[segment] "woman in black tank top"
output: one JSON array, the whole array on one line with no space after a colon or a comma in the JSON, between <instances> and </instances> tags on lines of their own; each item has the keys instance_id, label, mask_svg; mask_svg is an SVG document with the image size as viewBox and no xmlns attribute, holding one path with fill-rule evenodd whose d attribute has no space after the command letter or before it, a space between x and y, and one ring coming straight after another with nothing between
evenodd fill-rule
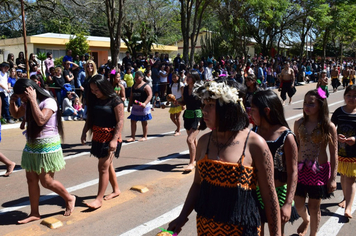
<instances>
[{"instance_id":1,"label":"woman in black tank top","mask_svg":"<svg viewBox=\"0 0 356 236\"><path fill-rule=\"evenodd\" d=\"M127 142L135 142L135 135L137 127L137 121L141 121L142 125L143 133L143 137L139 141L147 141L148 125L147 121L152 119L151 112L151 106L150 102L152 98L152 91L149 85L143 81L144 75L140 70L135 73L135 83L132 87L128 106L127 111L130 112L131 111L131 115L127 118L131 120L131 138L128 139ZM132 110L130 108L132 105Z\"/></svg>"}]
</instances>

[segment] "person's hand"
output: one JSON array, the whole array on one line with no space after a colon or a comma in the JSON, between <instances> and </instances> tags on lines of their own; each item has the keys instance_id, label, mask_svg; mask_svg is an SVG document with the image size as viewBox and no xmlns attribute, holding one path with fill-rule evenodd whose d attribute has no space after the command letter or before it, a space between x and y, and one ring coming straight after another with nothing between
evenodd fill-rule
<instances>
[{"instance_id":1,"label":"person's hand","mask_svg":"<svg viewBox=\"0 0 356 236\"><path fill-rule=\"evenodd\" d=\"M84 91L84 87L80 86L80 90L83 91Z\"/></svg>"},{"instance_id":2,"label":"person's hand","mask_svg":"<svg viewBox=\"0 0 356 236\"><path fill-rule=\"evenodd\" d=\"M289 221L291 214L291 206L290 204L286 204L282 206L280 210L281 212L281 220L282 224L287 223Z\"/></svg>"},{"instance_id":3,"label":"person's hand","mask_svg":"<svg viewBox=\"0 0 356 236\"><path fill-rule=\"evenodd\" d=\"M84 145L86 142L86 133L82 133L81 139L81 143Z\"/></svg>"},{"instance_id":4,"label":"person's hand","mask_svg":"<svg viewBox=\"0 0 356 236\"><path fill-rule=\"evenodd\" d=\"M117 146L117 140L111 140L109 144L109 152L114 152L116 150Z\"/></svg>"},{"instance_id":5,"label":"person's hand","mask_svg":"<svg viewBox=\"0 0 356 236\"><path fill-rule=\"evenodd\" d=\"M346 139L346 137L342 134L338 134L338 141L342 143L345 143Z\"/></svg>"},{"instance_id":6,"label":"person's hand","mask_svg":"<svg viewBox=\"0 0 356 236\"><path fill-rule=\"evenodd\" d=\"M352 137L349 137L345 139L345 143L350 146L353 146L355 143L355 139L356 139L353 135Z\"/></svg>"},{"instance_id":7,"label":"person's hand","mask_svg":"<svg viewBox=\"0 0 356 236\"><path fill-rule=\"evenodd\" d=\"M335 179L331 178L328 180L327 186L328 190L328 193L333 193L336 189L337 185Z\"/></svg>"},{"instance_id":8,"label":"person's hand","mask_svg":"<svg viewBox=\"0 0 356 236\"><path fill-rule=\"evenodd\" d=\"M75 112L72 114L77 115L77 111L73 111Z\"/></svg>"},{"instance_id":9,"label":"person's hand","mask_svg":"<svg viewBox=\"0 0 356 236\"><path fill-rule=\"evenodd\" d=\"M173 104L176 106L180 104L179 103L178 100L174 100Z\"/></svg>"},{"instance_id":10,"label":"person's hand","mask_svg":"<svg viewBox=\"0 0 356 236\"><path fill-rule=\"evenodd\" d=\"M36 102L36 91L30 86L26 88L25 94L29 101L32 102Z\"/></svg>"},{"instance_id":11,"label":"person's hand","mask_svg":"<svg viewBox=\"0 0 356 236\"><path fill-rule=\"evenodd\" d=\"M11 95L10 100L10 104L12 102L16 102L18 98L19 98L17 94L16 95L15 93Z\"/></svg>"},{"instance_id":12,"label":"person's hand","mask_svg":"<svg viewBox=\"0 0 356 236\"><path fill-rule=\"evenodd\" d=\"M185 217L178 216L176 219L169 223L168 228L167 230L169 231L173 231L175 233L179 234L182 229L182 228L189 219L187 218L183 218Z\"/></svg>"},{"instance_id":13,"label":"person's hand","mask_svg":"<svg viewBox=\"0 0 356 236\"><path fill-rule=\"evenodd\" d=\"M130 112L130 106L128 106L127 109L128 112Z\"/></svg>"}]
</instances>

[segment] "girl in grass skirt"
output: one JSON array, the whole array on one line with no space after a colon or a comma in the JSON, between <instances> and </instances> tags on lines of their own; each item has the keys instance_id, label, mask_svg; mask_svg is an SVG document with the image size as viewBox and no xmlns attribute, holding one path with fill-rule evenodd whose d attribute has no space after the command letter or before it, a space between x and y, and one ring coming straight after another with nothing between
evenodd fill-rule
<instances>
[{"instance_id":1,"label":"girl in grass skirt","mask_svg":"<svg viewBox=\"0 0 356 236\"><path fill-rule=\"evenodd\" d=\"M40 219L39 208L40 189L38 182L40 181L42 186L53 191L62 197L66 203L65 216L71 215L75 205L75 196L69 194L68 192L60 182L54 179L54 173L64 168L65 164L61 147L61 142L60 138L63 134L61 119L61 115L58 109L58 105L52 96L48 92L41 88L33 81L26 79L19 79L14 86L14 93L11 97L10 104L10 113L16 118L25 117L27 124L26 134L27 142L23 151L21 164L22 168L26 170L26 175L28 186L31 209L30 215L24 219L17 222L23 224ZM21 98L23 105L18 108L15 103L18 98Z\"/></svg>"},{"instance_id":2,"label":"girl in grass skirt","mask_svg":"<svg viewBox=\"0 0 356 236\"><path fill-rule=\"evenodd\" d=\"M182 110L183 110L181 105L176 103L175 105L174 102L175 101L171 101L172 103L170 110L169 108L170 118L172 121L176 126L175 134L173 135L177 136L180 135L180 128L181 124L180 117ZM171 87L172 95L174 96L174 100L181 101L182 99L182 95L184 87L184 83L180 81L179 76L177 72L174 72L172 76L172 82Z\"/></svg>"}]
</instances>

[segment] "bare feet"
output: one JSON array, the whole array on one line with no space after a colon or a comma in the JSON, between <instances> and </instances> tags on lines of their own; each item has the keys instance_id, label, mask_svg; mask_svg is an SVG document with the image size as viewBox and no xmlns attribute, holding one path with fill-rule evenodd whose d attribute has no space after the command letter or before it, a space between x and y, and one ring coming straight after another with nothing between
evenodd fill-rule
<instances>
[{"instance_id":1,"label":"bare feet","mask_svg":"<svg viewBox=\"0 0 356 236\"><path fill-rule=\"evenodd\" d=\"M297 232L299 236L302 236L306 235L309 225L309 221L305 222L304 220L301 225L298 227Z\"/></svg>"},{"instance_id":2,"label":"bare feet","mask_svg":"<svg viewBox=\"0 0 356 236\"><path fill-rule=\"evenodd\" d=\"M195 167L195 165L193 164L189 164L184 170L184 172L191 172Z\"/></svg>"},{"instance_id":3,"label":"bare feet","mask_svg":"<svg viewBox=\"0 0 356 236\"><path fill-rule=\"evenodd\" d=\"M121 193L120 189L118 192L113 192L110 194L104 197L104 200L110 200L114 198L119 196Z\"/></svg>"},{"instance_id":4,"label":"bare feet","mask_svg":"<svg viewBox=\"0 0 356 236\"><path fill-rule=\"evenodd\" d=\"M13 163L8 166L7 167L7 172L3 175L6 177L8 177L13 171L16 165L16 163L15 162L11 162Z\"/></svg>"},{"instance_id":5,"label":"bare feet","mask_svg":"<svg viewBox=\"0 0 356 236\"><path fill-rule=\"evenodd\" d=\"M38 220L42 217L39 215L29 215L28 217L22 220L18 221L19 224L24 224L34 221Z\"/></svg>"},{"instance_id":6,"label":"bare feet","mask_svg":"<svg viewBox=\"0 0 356 236\"><path fill-rule=\"evenodd\" d=\"M350 212L346 212L345 210L344 216L350 219L352 219L353 218L351 213Z\"/></svg>"},{"instance_id":7,"label":"bare feet","mask_svg":"<svg viewBox=\"0 0 356 236\"><path fill-rule=\"evenodd\" d=\"M64 213L64 216L70 216L73 211L74 211L76 198L75 196L72 196L72 199L67 202L66 205L66 209Z\"/></svg>"},{"instance_id":8,"label":"bare feet","mask_svg":"<svg viewBox=\"0 0 356 236\"><path fill-rule=\"evenodd\" d=\"M345 199L343 199L338 205L339 207L344 208L345 208Z\"/></svg>"},{"instance_id":9,"label":"bare feet","mask_svg":"<svg viewBox=\"0 0 356 236\"><path fill-rule=\"evenodd\" d=\"M147 137L144 137L140 139L137 141L142 142L147 141Z\"/></svg>"},{"instance_id":10,"label":"bare feet","mask_svg":"<svg viewBox=\"0 0 356 236\"><path fill-rule=\"evenodd\" d=\"M285 105L285 101L283 101L282 105L284 106Z\"/></svg>"},{"instance_id":11,"label":"bare feet","mask_svg":"<svg viewBox=\"0 0 356 236\"><path fill-rule=\"evenodd\" d=\"M174 136L179 136L180 134L180 132L179 131L175 131Z\"/></svg>"},{"instance_id":12,"label":"bare feet","mask_svg":"<svg viewBox=\"0 0 356 236\"><path fill-rule=\"evenodd\" d=\"M102 205L102 202L97 199L96 198L93 202L89 203L85 203L89 208L95 210L95 209L99 209Z\"/></svg>"},{"instance_id":13,"label":"bare feet","mask_svg":"<svg viewBox=\"0 0 356 236\"><path fill-rule=\"evenodd\" d=\"M136 141L134 138L130 138L127 140L125 141L128 142L128 143Z\"/></svg>"}]
</instances>

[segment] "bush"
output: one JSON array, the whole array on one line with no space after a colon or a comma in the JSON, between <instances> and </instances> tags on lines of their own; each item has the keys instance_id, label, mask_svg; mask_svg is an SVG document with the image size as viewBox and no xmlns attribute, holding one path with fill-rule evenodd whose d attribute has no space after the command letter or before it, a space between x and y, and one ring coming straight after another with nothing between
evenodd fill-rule
<instances>
[{"instance_id":1,"label":"bush","mask_svg":"<svg viewBox=\"0 0 356 236\"><path fill-rule=\"evenodd\" d=\"M66 50L72 50L72 54L74 58L77 54L78 55L80 56L85 54L86 53L90 52L89 49L89 44L88 44L86 36L84 36L84 33L79 33L74 36L70 36L70 39L68 43L66 43Z\"/></svg>"},{"instance_id":2,"label":"bush","mask_svg":"<svg viewBox=\"0 0 356 236\"><path fill-rule=\"evenodd\" d=\"M54 60L54 65L55 67L60 66L62 67L63 58L64 56L57 58Z\"/></svg>"}]
</instances>

